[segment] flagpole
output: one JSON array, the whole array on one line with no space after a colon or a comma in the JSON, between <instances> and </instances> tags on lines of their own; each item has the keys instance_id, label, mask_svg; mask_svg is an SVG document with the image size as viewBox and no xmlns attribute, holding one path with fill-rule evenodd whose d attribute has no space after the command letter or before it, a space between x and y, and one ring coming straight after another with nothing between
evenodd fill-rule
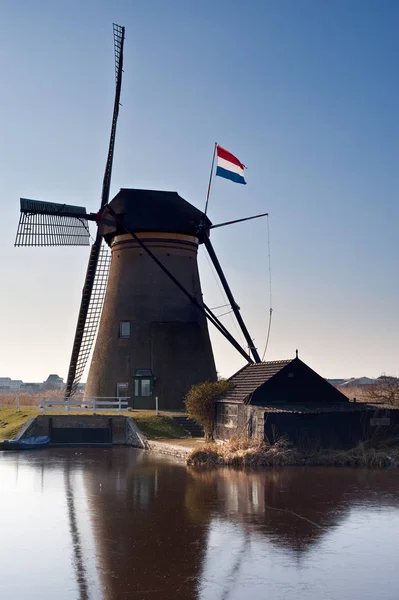
<instances>
[{"instance_id":1,"label":"flagpole","mask_svg":"<svg viewBox=\"0 0 399 600\"><path fill-rule=\"evenodd\" d=\"M207 192L205 208L204 215L206 216L208 204L210 193L214 169L214 163L216 154L217 146L217 142L215 142L214 146L214 150L213 154L212 163L209 180Z\"/></svg>"}]
</instances>

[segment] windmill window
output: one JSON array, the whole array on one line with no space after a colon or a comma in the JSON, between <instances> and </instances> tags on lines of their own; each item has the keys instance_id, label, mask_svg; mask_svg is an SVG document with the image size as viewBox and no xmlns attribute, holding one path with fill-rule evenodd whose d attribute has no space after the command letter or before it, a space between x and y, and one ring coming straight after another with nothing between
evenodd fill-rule
<instances>
[{"instance_id":1,"label":"windmill window","mask_svg":"<svg viewBox=\"0 0 399 600\"><path fill-rule=\"evenodd\" d=\"M130 336L130 321L120 321L119 328L119 337L122 338L129 338Z\"/></svg>"}]
</instances>

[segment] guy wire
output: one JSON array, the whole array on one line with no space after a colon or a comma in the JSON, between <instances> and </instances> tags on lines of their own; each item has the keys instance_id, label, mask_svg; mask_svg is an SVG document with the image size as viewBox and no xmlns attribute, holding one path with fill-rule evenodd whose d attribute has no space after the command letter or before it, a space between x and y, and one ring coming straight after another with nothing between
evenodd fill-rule
<instances>
[{"instance_id":1,"label":"guy wire","mask_svg":"<svg viewBox=\"0 0 399 600\"><path fill-rule=\"evenodd\" d=\"M269 215L267 215L267 232L268 260L269 282L269 318L267 336L264 351L262 357L262 363L265 357L269 342L271 329L272 317L273 312L272 303L272 289L271 266L271 261L270 238L270 232L269 219Z\"/></svg>"}]
</instances>

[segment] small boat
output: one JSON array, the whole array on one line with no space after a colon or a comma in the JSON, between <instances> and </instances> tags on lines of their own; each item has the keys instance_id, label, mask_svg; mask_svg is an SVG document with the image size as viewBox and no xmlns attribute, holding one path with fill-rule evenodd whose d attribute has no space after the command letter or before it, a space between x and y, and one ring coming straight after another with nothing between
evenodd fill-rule
<instances>
[{"instance_id":1,"label":"small boat","mask_svg":"<svg viewBox=\"0 0 399 600\"><path fill-rule=\"evenodd\" d=\"M23 450L38 449L46 447L50 444L50 436L37 436L35 437L30 437L17 440L4 440L3 444L3 449L8 450Z\"/></svg>"}]
</instances>

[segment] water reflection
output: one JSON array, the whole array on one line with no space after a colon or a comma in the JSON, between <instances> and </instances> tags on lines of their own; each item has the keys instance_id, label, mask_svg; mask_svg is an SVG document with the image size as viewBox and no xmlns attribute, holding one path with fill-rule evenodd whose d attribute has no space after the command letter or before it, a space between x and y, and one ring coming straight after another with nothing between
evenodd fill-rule
<instances>
[{"instance_id":1,"label":"water reflection","mask_svg":"<svg viewBox=\"0 0 399 600\"><path fill-rule=\"evenodd\" d=\"M395 471L391 472L344 469L294 467L247 472L229 469L222 469L211 471L189 471L191 476L209 489L209 493L215 498L216 510L223 518L240 523L242 527L267 537L270 542L293 552L303 552L316 543L331 529L339 525L348 513L357 506L372 508L399 506L399 473ZM202 501L198 501L198 511ZM194 492L193 499L198 497Z\"/></svg>"},{"instance_id":2,"label":"water reflection","mask_svg":"<svg viewBox=\"0 0 399 600\"><path fill-rule=\"evenodd\" d=\"M0 562L4 576L0 577L0 596L6 598L42 598L119 600L124 598L230 600L264 598L266 593L276 599L364 599L371 595L394 600L399 582L395 558L398 548L395 531L399 525L399 473L395 471L374 472L351 469L287 468L245 473L229 469L197 471L168 459L125 448L84 449L53 449L32 453L4 453L0 458L0 495L3 509L0 513L0 527L9 545L0 549ZM25 538L33 540L38 560L32 560L32 552L15 539L15 531L22 521ZM24 587L28 582L17 581L13 575L16 563L30 575L29 595ZM21 506L29 506L36 520L23 513ZM60 591L60 580L66 582Z\"/></svg>"}]
</instances>

